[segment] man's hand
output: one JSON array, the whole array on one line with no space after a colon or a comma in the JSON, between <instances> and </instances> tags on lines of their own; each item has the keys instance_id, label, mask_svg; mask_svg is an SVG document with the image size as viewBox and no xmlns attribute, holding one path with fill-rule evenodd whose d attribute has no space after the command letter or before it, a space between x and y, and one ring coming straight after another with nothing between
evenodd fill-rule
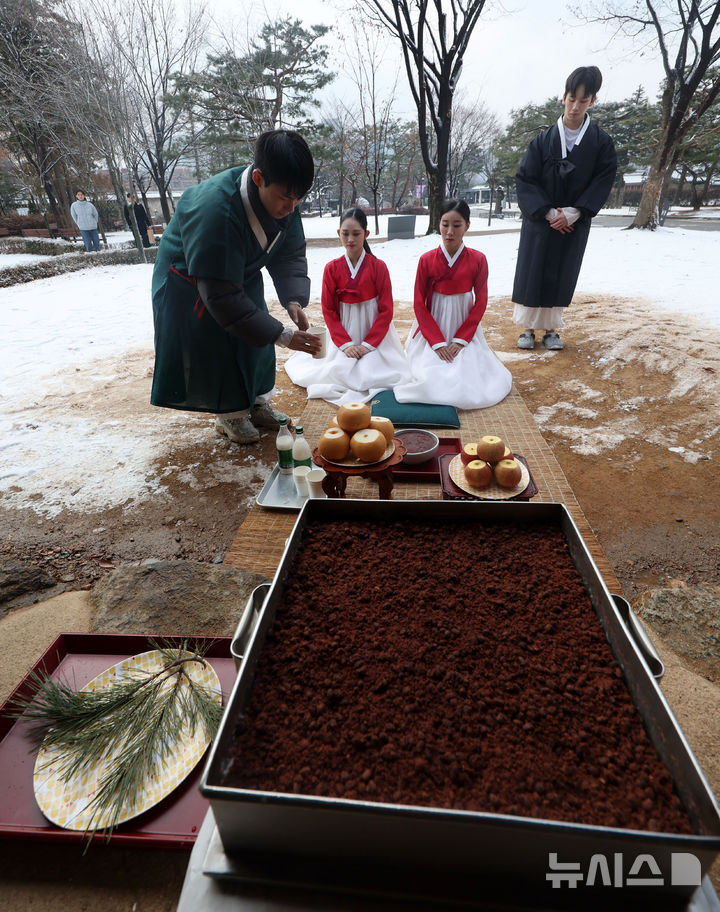
<instances>
[{"instance_id":1,"label":"man's hand","mask_svg":"<svg viewBox=\"0 0 720 912\"><path fill-rule=\"evenodd\" d=\"M307 333L303 331L295 331L286 347L296 351L300 351L314 355L320 352L322 345L322 340L319 336Z\"/></svg>"},{"instance_id":2,"label":"man's hand","mask_svg":"<svg viewBox=\"0 0 720 912\"><path fill-rule=\"evenodd\" d=\"M438 348L433 351L443 360L450 363L454 360L463 348L463 346L455 342L453 342L448 345Z\"/></svg>"},{"instance_id":3,"label":"man's hand","mask_svg":"<svg viewBox=\"0 0 720 912\"><path fill-rule=\"evenodd\" d=\"M345 355L350 358L359 359L372 350L368 348L363 344L350 346L343 350Z\"/></svg>"},{"instance_id":4,"label":"man's hand","mask_svg":"<svg viewBox=\"0 0 720 912\"><path fill-rule=\"evenodd\" d=\"M298 304L294 302L290 302L286 307L287 312L292 320L299 329L303 331L307 330L309 326L309 321L302 307Z\"/></svg>"},{"instance_id":5,"label":"man's hand","mask_svg":"<svg viewBox=\"0 0 720 912\"><path fill-rule=\"evenodd\" d=\"M550 227L564 234L572 232L574 230L574 226L568 224L567 218L562 209L558 209L555 217L549 220Z\"/></svg>"}]
</instances>

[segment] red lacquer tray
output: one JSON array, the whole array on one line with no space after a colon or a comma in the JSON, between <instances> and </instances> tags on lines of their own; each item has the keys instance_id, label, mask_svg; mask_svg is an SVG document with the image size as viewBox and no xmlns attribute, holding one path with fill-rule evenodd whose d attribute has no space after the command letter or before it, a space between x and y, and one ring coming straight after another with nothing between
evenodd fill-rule
<instances>
[{"instance_id":1,"label":"red lacquer tray","mask_svg":"<svg viewBox=\"0 0 720 912\"><path fill-rule=\"evenodd\" d=\"M439 446L435 456L425 462L412 465L401 464L393 468L393 479L401 481L425 481L440 480L440 467L439 460L442 455L449 454L454 457L462 450L462 440L458 437L446 438L440 437Z\"/></svg>"},{"instance_id":2,"label":"red lacquer tray","mask_svg":"<svg viewBox=\"0 0 720 912\"><path fill-rule=\"evenodd\" d=\"M33 772L37 753L22 720L11 718L9 706L14 697L29 692L27 675L0 709L0 838L26 838L32 840L63 842L82 842L87 838L83 832L62 829L47 820L37 807L33 787ZM204 757L179 787L152 809L120 826L113 832L109 845L144 845L165 848L184 848L192 846L209 806L208 801L200 795L198 787L204 764ZM32 669L38 673L46 672L77 684L79 689L107 668L127 657L153 649L152 638L141 635L107 634L60 634ZM231 637L178 637L162 636L163 640L179 647L186 638L210 644L207 657L218 675L225 703L236 677L235 664L230 652ZM95 840L102 841L102 833Z\"/></svg>"}]
</instances>

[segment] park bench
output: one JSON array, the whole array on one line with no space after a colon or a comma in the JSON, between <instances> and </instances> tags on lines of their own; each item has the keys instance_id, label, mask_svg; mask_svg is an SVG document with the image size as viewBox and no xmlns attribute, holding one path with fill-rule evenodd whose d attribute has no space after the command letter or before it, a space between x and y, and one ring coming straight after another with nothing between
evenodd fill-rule
<instances>
[{"instance_id":1,"label":"park bench","mask_svg":"<svg viewBox=\"0 0 720 912\"><path fill-rule=\"evenodd\" d=\"M66 228L62 227L64 228L55 229L56 235L68 240L78 240L81 236L79 229L75 228Z\"/></svg>"},{"instance_id":2,"label":"park bench","mask_svg":"<svg viewBox=\"0 0 720 912\"><path fill-rule=\"evenodd\" d=\"M21 229L21 233L23 237L51 238L51 231L47 228L30 228L28 229Z\"/></svg>"}]
</instances>

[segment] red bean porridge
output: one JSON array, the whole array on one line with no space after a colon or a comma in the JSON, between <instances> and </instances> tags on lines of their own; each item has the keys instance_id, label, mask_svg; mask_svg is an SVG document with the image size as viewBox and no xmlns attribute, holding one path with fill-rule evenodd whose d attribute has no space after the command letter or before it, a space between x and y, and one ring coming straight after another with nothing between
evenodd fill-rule
<instances>
[{"instance_id":1,"label":"red bean porridge","mask_svg":"<svg viewBox=\"0 0 720 912\"><path fill-rule=\"evenodd\" d=\"M249 789L502 813L607 826L681 833L693 832L667 770L650 743L561 532L554 525L492 526L477 522L460 524L336 521L307 526L273 626L264 645L246 714L238 723L225 785Z\"/></svg>"}]
</instances>

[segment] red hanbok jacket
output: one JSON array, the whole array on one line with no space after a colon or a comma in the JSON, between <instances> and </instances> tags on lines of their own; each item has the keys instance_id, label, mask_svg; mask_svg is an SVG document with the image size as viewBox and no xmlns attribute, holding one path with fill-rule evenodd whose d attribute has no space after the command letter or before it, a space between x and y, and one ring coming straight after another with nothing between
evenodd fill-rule
<instances>
[{"instance_id":1,"label":"red hanbok jacket","mask_svg":"<svg viewBox=\"0 0 720 912\"><path fill-rule=\"evenodd\" d=\"M367 301L377 297L378 305L378 315L363 343L374 349L383 341L393 317L393 302L391 282L386 264L367 252L355 278L351 278L349 266L344 255L328 263L324 268L321 299L323 316L333 342L339 348L353 342L341 322L339 305L341 301L352 304Z\"/></svg>"},{"instance_id":2,"label":"red hanbok jacket","mask_svg":"<svg viewBox=\"0 0 720 912\"><path fill-rule=\"evenodd\" d=\"M467 344L472 340L487 306L488 294L487 288L488 268L485 256L479 251L465 247L453 265L449 266L444 251L439 247L422 255L419 260L416 277L414 297L414 310L418 325L418 329L431 347L451 343L453 339L445 340L430 310L433 293L453 295L474 291L474 304L464 322L455 330L454 339Z\"/></svg>"}]
</instances>

